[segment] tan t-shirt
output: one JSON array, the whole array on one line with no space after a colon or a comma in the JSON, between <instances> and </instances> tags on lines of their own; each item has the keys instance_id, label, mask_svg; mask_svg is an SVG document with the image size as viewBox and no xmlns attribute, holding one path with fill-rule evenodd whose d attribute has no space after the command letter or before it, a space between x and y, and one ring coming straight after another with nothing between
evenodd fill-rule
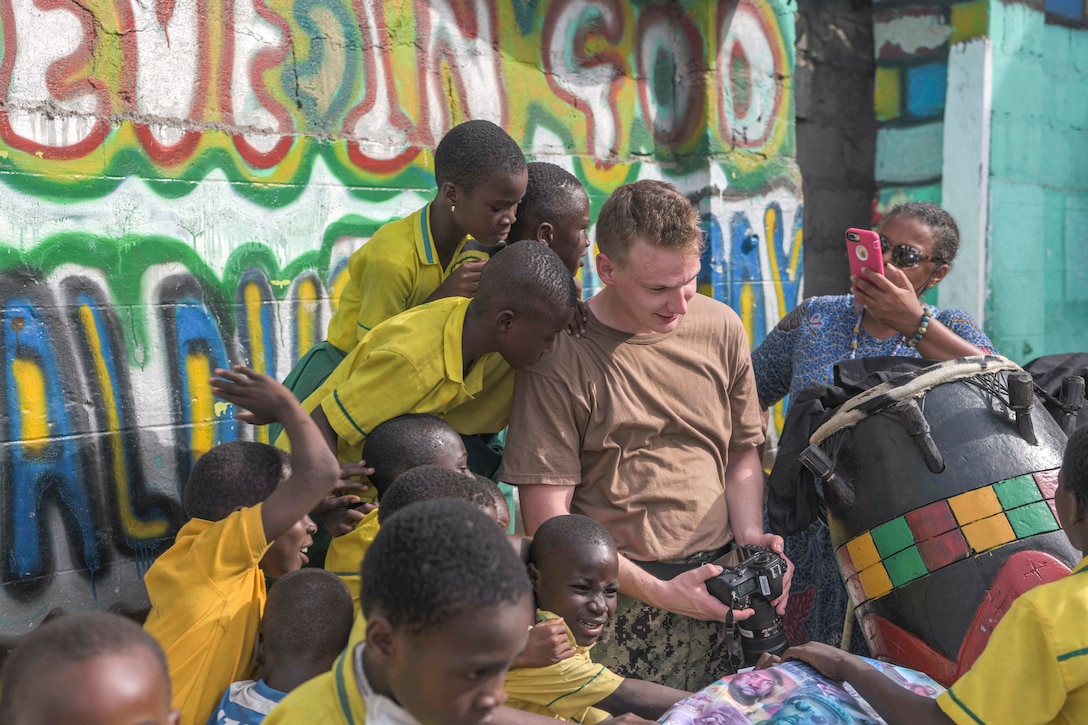
<instances>
[{"instance_id":1,"label":"tan t-shirt","mask_svg":"<svg viewBox=\"0 0 1088 725\"><path fill-rule=\"evenodd\" d=\"M570 511L592 517L608 529L622 554L637 561L671 560L718 548L732 539L725 495L725 475L729 451L747 449L763 442L762 424L746 333L738 316L724 304L696 294L680 324L669 334L632 335L610 328L591 315L582 339L559 334L553 352L518 378L500 480L516 485L544 484L575 487Z\"/></svg>"}]
</instances>

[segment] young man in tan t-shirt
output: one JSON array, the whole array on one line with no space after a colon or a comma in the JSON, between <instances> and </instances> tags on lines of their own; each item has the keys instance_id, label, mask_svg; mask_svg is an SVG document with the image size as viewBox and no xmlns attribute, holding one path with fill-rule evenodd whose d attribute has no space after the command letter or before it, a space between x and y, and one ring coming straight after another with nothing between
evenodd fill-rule
<instances>
[{"instance_id":1,"label":"young man in tan t-shirt","mask_svg":"<svg viewBox=\"0 0 1088 725\"><path fill-rule=\"evenodd\" d=\"M758 544L782 551L782 539L763 532L763 476L756 448L763 440L762 423L750 362L748 339L738 316L725 304L694 294L703 242L697 210L672 186L658 181L641 181L618 188L602 208L597 227L597 270L606 287L588 302L591 317L581 338L561 336L551 356L518 377L501 479L519 486L523 519L528 534L547 518L572 512L590 516L610 530L620 553L620 600L614 632L602 637L596 658L617 672L688 690L698 689L726 672L728 654L723 625L729 608L708 594L704 582L722 570L712 562L730 542ZM669 580L658 579L640 567L637 562L682 562L693 567ZM775 602L783 612L787 594Z\"/></svg>"}]
</instances>

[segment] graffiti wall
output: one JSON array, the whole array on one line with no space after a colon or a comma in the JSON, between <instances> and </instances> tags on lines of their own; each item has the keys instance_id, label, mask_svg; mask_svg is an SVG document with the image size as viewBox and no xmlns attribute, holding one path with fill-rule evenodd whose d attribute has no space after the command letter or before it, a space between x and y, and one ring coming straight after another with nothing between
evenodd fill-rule
<instances>
[{"instance_id":1,"label":"graffiti wall","mask_svg":"<svg viewBox=\"0 0 1088 725\"><path fill-rule=\"evenodd\" d=\"M700 288L740 310L755 343L799 299L802 209L793 146L793 6L785 0L738 0L628 3L617 0L267 0L0 0L3 52L0 68L0 401L3 411L0 451L1 641L12 641L54 607L140 609L147 604L140 576L183 521L178 495L194 459L219 442L266 435L233 422L233 408L212 398L207 380L215 367L242 361L281 379L300 355L321 338L345 277L346 257L385 222L418 208L432 196L431 151L448 127L469 118L488 118L507 128L531 157L567 166L587 185L595 210L615 185L644 176L672 180L701 205L710 236Z\"/></svg>"}]
</instances>

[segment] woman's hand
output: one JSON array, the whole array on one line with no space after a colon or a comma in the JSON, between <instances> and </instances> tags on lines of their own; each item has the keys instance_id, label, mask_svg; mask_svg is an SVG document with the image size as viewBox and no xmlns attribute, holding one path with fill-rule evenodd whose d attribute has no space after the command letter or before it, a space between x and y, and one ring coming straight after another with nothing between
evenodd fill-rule
<instances>
[{"instance_id":1,"label":"woman's hand","mask_svg":"<svg viewBox=\"0 0 1088 725\"><path fill-rule=\"evenodd\" d=\"M909 339L913 337L916 332L922 317L924 309L907 275L895 266L890 264L885 266L885 275L879 275L868 269L863 270L863 276L851 275L852 291L858 303L864 305L867 315L880 324L892 328Z\"/></svg>"}]
</instances>

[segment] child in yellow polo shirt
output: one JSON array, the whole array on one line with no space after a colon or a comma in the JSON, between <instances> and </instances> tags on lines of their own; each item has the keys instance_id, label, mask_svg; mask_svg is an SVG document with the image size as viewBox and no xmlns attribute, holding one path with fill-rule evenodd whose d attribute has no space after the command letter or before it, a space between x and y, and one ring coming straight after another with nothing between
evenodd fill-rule
<instances>
[{"instance_id":1,"label":"child in yellow polo shirt","mask_svg":"<svg viewBox=\"0 0 1088 725\"><path fill-rule=\"evenodd\" d=\"M312 567L290 572L275 581L270 589L258 636L255 660L259 669L257 679L233 682L224 694L207 725L257 725L286 694L305 682L330 670L334 662L347 645L353 619L350 593L342 582L329 572Z\"/></svg>"},{"instance_id":2,"label":"child in yellow polo shirt","mask_svg":"<svg viewBox=\"0 0 1088 725\"><path fill-rule=\"evenodd\" d=\"M590 211L589 198L577 177L558 166L547 162L533 162L528 165L528 183L525 194L518 208L518 217L510 231L509 241L535 240L553 249L573 276L584 264L585 253L591 245L587 232L590 225Z\"/></svg>"},{"instance_id":3,"label":"child in yellow polo shirt","mask_svg":"<svg viewBox=\"0 0 1088 725\"><path fill-rule=\"evenodd\" d=\"M510 246L485 264L475 298L445 298L415 308L384 322L367 335L304 404L344 463L359 460L364 439L379 423L404 413L430 413L442 418L461 434L496 433L506 426L512 401L514 370L525 369L550 351L555 336L569 324L577 301L574 281L558 256L544 245L523 243Z\"/></svg>"},{"instance_id":4,"label":"child in yellow polo shirt","mask_svg":"<svg viewBox=\"0 0 1088 725\"><path fill-rule=\"evenodd\" d=\"M101 612L82 612L61 616L44 623L23 638L5 661L2 670L3 696L0 700L0 723L16 725L35 725L39 723L140 723L144 725L179 725L179 712L171 709L170 681L163 652L158 643L135 623L118 615Z\"/></svg>"},{"instance_id":5,"label":"child in yellow polo shirt","mask_svg":"<svg viewBox=\"0 0 1088 725\"><path fill-rule=\"evenodd\" d=\"M783 657L803 660L830 677L849 682L889 722L1009 725L1088 722L1088 580L1088 558L1084 558L1067 578L1035 587L1018 597L997 625L981 655L966 673L935 700L905 689L853 655L822 644L811 643L787 650ZM1083 553L1088 542L1088 426L1078 428L1068 440L1054 498L1057 516L1072 546Z\"/></svg>"},{"instance_id":6,"label":"child in yellow polo shirt","mask_svg":"<svg viewBox=\"0 0 1088 725\"><path fill-rule=\"evenodd\" d=\"M520 561L491 517L464 501L436 500L411 504L385 521L362 565L362 609L368 623L365 642L348 648L329 672L310 681L289 694L266 718L267 725L324 723L330 725L371 722L394 723L472 723L484 721L498 710L503 700L503 678L518 652L524 647L533 616L530 582Z\"/></svg>"},{"instance_id":7,"label":"child in yellow polo shirt","mask_svg":"<svg viewBox=\"0 0 1088 725\"><path fill-rule=\"evenodd\" d=\"M623 678L591 660L589 652L615 611L618 588L619 565L614 540L600 524L582 515L565 515L546 520L533 537L528 568L536 599L538 621L557 618L564 619L575 655L549 667L512 669L506 677L507 707L579 723L599 723L614 714L632 713L645 717L656 718L690 693L633 678Z\"/></svg>"},{"instance_id":8,"label":"child in yellow polo shirt","mask_svg":"<svg viewBox=\"0 0 1088 725\"><path fill-rule=\"evenodd\" d=\"M481 269L492 249L506 239L527 184L526 162L520 147L506 132L488 120L470 120L449 130L434 152L435 179L438 189L434 200L407 217L384 225L351 256L348 263L349 279L340 296L338 306L328 326L327 341L314 347L300 360L284 382L301 401L308 397L367 332L395 315L430 300L452 296L474 296Z\"/></svg>"},{"instance_id":9,"label":"child in yellow polo shirt","mask_svg":"<svg viewBox=\"0 0 1088 725\"><path fill-rule=\"evenodd\" d=\"M418 466L433 465L469 474L466 451L462 439L451 426L436 416L425 414L407 414L393 418L378 425L365 440L362 455L372 470L369 480L379 501L393 482L401 474ZM324 568L340 577L348 587L358 612L358 573L360 562L378 530L378 509L363 514L355 507L345 507L325 515L326 526L335 515L336 525L331 527L333 535L324 563Z\"/></svg>"},{"instance_id":10,"label":"child in yellow polo shirt","mask_svg":"<svg viewBox=\"0 0 1088 725\"><path fill-rule=\"evenodd\" d=\"M218 369L211 384L218 396L250 411L238 414L238 419L257 425L279 420L295 445L292 459L270 445L247 442L232 442L215 447L197 461L182 492L182 504L190 519L180 530L173 545L156 560L144 577L152 607L144 628L164 647L174 688L173 701L185 723L206 723L227 685L252 677L258 626L266 598L265 575L276 578L305 565L314 525L308 515L338 483L340 468L315 424L288 390L273 379L240 365L230 371Z\"/></svg>"}]
</instances>

